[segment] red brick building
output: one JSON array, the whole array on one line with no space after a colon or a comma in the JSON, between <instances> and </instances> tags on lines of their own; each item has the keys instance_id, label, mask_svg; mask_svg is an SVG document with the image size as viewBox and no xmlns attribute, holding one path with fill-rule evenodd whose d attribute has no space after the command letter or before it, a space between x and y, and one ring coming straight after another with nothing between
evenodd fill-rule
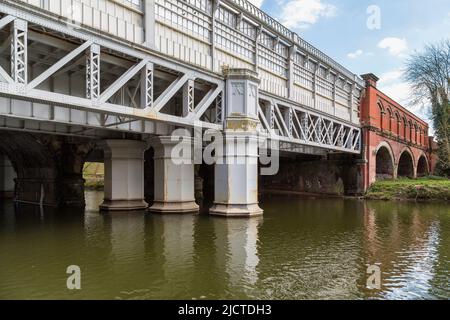
<instances>
[{"instance_id":1,"label":"red brick building","mask_svg":"<svg viewBox=\"0 0 450 320\"><path fill-rule=\"evenodd\" d=\"M433 168L430 146L432 139L428 135L428 124L377 89L378 78L372 74L362 75L366 83L366 91L361 103L361 122L363 130L362 144L363 144L364 159L361 172L365 190L378 179L404 177L409 177L413 178L429 174Z\"/></svg>"}]
</instances>

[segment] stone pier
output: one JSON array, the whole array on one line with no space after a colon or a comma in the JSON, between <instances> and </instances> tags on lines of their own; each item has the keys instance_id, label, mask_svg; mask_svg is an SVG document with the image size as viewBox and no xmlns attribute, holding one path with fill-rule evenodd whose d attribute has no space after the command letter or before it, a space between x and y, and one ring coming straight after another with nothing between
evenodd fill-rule
<instances>
[{"instance_id":1,"label":"stone pier","mask_svg":"<svg viewBox=\"0 0 450 320\"><path fill-rule=\"evenodd\" d=\"M191 148L193 141L191 137L185 136L181 137L171 136L160 136L152 138L149 142L154 149L154 180L155 178L154 203L149 209L151 212L164 213L191 213L199 211L199 207L195 201L194 162L193 164L192 153L188 154L176 152L173 152L175 145L179 148Z\"/></svg>"},{"instance_id":2,"label":"stone pier","mask_svg":"<svg viewBox=\"0 0 450 320\"><path fill-rule=\"evenodd\" d=\"M143 210L149 206L144 200L144 152L146 148L146 143L142 141L128 140L104 140L105 173L104 184L104 201L100 206L101 211L124 211Z\"/></svg>"},{"instance_id":3,"label":"stone pier","mask_svg":"<svg viewBox=\"0 0 450 320\"><path fill-rule=\"evenodd\" d=\"M224 139L224 153L215 166L215 195L214 204L209 214L230 217L249 217L262 215L263 211L258 204L258 138L256 134L256 128L259 122L257 113L258 95L258 79L257 74L249 70L239 69L232 69L227 71L227 78L226 83L227 91Z\"/></svg>"}]
</instances>

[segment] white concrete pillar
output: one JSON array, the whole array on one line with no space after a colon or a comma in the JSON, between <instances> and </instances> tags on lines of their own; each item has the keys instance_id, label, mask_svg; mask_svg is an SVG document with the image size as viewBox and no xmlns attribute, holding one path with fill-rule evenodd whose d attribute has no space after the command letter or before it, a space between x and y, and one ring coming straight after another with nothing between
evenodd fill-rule
<instances>
[{"instance_id":1,"label":"white concrete pillar","mask_svg":"<svg viewBox=\"0 0 450 320\"><path fill-rule=\"evenodd\" d=\"M192 157L192 152L178 152L178 150L191 148L193 141L191 137L184 137L158 136L149 140L150 145L154 148L154 178L155 180L154 203L149 210L153 212L164 213L187 213L198 212L199 206L195 203L194 184L194 163ZM177 150L173 150L176 146Z\"/></svg>"},{"instance_id":2,"label":"white concrete pillar","mask_svg":"<svg viewBox=\"0 0 450 320\"><path fill-rule=\"evenodd\" d=\"M14 196L15 182L16 174L14 169L11 163L7 157L0 155L0 198L9 198Z\"/></svg>"},{"instance_id":3,"label":"white concrete pillar","mask_svg":"<svg viewBox=\"0 0 450 320\"><path fill-rule=\"evenodd\" d=\"M147 209L148 205L144 200L144 152L146 148L146 143L142 141L128 140L106 140L104 145L105 171L105 192L104 201L100 206L100 210L113 211L126 211Z\"/></svg>"},{"instance_id":4,"label":"white concrete pillar","mask_svg":"<svg viewBox=\"0 0 450 320\"><path fill-rule=\"evenodd\" d=\"M210 210L211 215L246 217L262 215L263 211L258 204L258 141L256 135L251 135L247 132L233 132L227 131L224 138L225 142L224 156L221 163L215 164L215 194L214 205Z\"/></svg>"},{"instance_id":5,"label":"white concrete pillar","mask_svg":"<svg viewBox=\"0 0 450 320\"><path fill-rule=\"evenodd\" d=\"M256 128L259 123L258 114L258 87L259 81L258 76L255 72L244 69L231 69L227 71L226 90L226 104L224 139L225 145L223 157L215 166L215 195L214 204L210 211L212 215L249 217L261 215L263 211L258 204L258 141L256 133Z\"/></svg>"}]
</instances>

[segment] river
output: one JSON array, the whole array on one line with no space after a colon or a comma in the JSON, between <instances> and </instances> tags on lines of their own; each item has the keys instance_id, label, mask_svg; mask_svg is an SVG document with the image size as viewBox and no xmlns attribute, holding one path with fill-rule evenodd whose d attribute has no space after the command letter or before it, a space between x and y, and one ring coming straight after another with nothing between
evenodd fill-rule
<instances>
[{"instance_id":1,"label":"river","mask_svg":"<svg viewBox=\"0 0 450 320\"><path fill-rule=\"evenodd\" d=\"M16 207L12 201L2 201L0 209L0 299L269 299L450 299L450 205L443 203L371 202L354 200L314 198L272 197L262 200L261 207L265 210L263 218L245 219L226 219L201 215L157 215L141 213L117 214L99 214L97 207L103 196L103 192L86 192L87 206L85 211L66 209L55 210L29 206ZM68 265L80 266L81 273L81 290L68 290L66 285ZM380 271L380 289L368 289L367 284L369 276L368 267L376 265Z\"/></svg>"}]
</instances>

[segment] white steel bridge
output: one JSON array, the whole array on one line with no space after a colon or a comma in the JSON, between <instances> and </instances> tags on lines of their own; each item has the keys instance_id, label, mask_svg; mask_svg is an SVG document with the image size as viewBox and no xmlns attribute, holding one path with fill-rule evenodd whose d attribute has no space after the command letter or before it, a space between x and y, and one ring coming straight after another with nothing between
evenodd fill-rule
<instances>
[{"instance_id":1,"label":"white steel bridge","mask_svg":"<svg viewBox=\"0 0 450 320\"><path fill-rule=\"evenodd\" d=\"M140 134L144 141L151 137L168 135L177 127L192 128L201 122L202 127L226 131L231 128L227 121L238 116L254 122L254 130L265 136L281 141L287 150L300 153L324 154L331 152L359 154L361 147L360 138L359 105L364 83L361 79L245 0L0 0L0 129L107 139L113 131Z\"/></svg>"}]
</instances>

